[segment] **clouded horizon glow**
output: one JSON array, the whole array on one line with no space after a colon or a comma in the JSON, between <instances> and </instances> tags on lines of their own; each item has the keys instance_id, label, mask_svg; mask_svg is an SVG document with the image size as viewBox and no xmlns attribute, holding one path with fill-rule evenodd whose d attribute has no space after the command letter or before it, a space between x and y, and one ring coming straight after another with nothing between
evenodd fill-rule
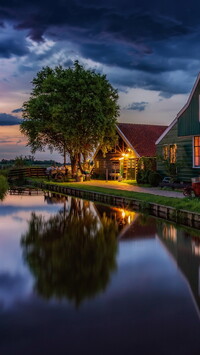
<instances>
[{"instance_id":1,"label":"clouded horizon glow","mask_svg":"<svg viewBox=\"0 0 200 355\"><path fill-rule=\"evenodd\" d=\"M12 158L20 154L30 154L30 149L25 147L26 139L21 136L18 126L10 126L16 122L14 116L20 117L20 110L23 104L29 97L31 89L31 81L38 71L47 65L54 67L58 64L68 68L76 58L88 68L93 68L101 73L106 74L109 81L119 92L119 102L121 109L119 121L124 122L157 124L166 125L170 123L185 103L200 70L199 43L200 26L199 21L200 3L195 0L190 0L189 8L184 1L180 5L171 0L159 2L155 0L150 1L144 0L104 0L100 2L96 0L73 0L52 2L44 0L34 0L30 3L24 0L10 1L2 0L0 6L0 63L1 67L0 78L0 159L8 157ZM38 157L52 158L53 156L47 153L37 153ZM8 125L5 129L5 118Z\"/></svg>"}]
</instances>

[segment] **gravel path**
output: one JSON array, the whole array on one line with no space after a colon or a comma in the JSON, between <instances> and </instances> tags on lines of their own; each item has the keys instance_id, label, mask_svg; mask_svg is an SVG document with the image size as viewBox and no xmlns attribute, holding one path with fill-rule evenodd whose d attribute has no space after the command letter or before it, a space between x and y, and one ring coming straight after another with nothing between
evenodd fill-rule
<instances>
[{"instance_id":1,"label":"gravel path","mask_svg":"<svg viewBox=\"0 0 200 355\"><path fill-rule=\"evenodd\" d=\"M184 196L182 192L163 190L159 188L155 187L156 188L141 187L127 184L127 183L113 181L109 181L91 180L93 181L84 182L84 185L95 186L97 186L107 188L114 188L112 189L131 191L139 192L161 196L170 197L180 198L184 198Z\"/></svg>"}]
</instances>

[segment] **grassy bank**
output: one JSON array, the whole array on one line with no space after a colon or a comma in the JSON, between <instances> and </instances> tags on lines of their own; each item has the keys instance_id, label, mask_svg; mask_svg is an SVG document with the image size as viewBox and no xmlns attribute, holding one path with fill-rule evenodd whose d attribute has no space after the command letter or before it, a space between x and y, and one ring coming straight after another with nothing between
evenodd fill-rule
<instances>
[{"instance_id":1,"label":"grassy bank","mask_svg":"<svg viewBox=\"0 0 200 355\"><path fill-rule=\"evenodd\" d=\"M91 191L103 193L114 196L119 196L131 198L136 200L140 200L149 203L154 203L166 206L175 207L178 211L180 209L198 213L200 213L200 199L196 198L183 198L183 199L154 195L150 194L131 191L118 190L109 188L85 185L81 183L58 183L43 181L44 182L67 187L75 188L81 190L87 191Z\"/></svg>"},{"instance_id":2,"label":"grassy bank","mask_svg":"<svg viewBox=\"0 0 200 355\"><path fill-rule=\"evenodd\" d=\"M4 176L0 175L0 200L3 199L4 196L9 187L8 184L7 180Z\"/></svg>"}]
</instances>

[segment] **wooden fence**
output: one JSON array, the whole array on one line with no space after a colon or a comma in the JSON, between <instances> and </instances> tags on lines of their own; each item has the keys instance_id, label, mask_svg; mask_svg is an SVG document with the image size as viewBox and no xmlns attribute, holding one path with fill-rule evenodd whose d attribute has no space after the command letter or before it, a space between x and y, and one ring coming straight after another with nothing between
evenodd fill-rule
<instances>
[{"instance_id":1,"label":"wooden fence","mask_svg":"<svg viewBox=\"0 0 200 355\"><path fill-rule=\"evenodd\" d=\"M27 168L11 169L8 175L8 179L11 180L17 178L22 179L20 178L33 177L45 177L46 175L46 168L41 167L30 167L32 168Z\"/></svg>"}]
</instances>

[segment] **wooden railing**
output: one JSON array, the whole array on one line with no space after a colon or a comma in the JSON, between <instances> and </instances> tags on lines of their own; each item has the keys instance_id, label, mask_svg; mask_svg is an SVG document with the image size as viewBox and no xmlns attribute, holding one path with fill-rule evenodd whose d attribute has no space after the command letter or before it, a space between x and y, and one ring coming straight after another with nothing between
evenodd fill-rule
<instances>
[{"instance_id":1,"label":"wooden railing","mask_svg":"<svg viewBox=\"0 0 200 355\"><path fill-rule=\"evenodd\" d=\"M46 168L41 167L43 168L38 167L34 168L33 167L29 168L25 168L11 169L8 175L8 179L17 178L21 179L19 178L34 177L45 177L46 175Z\"/></svg>"}]
</instances>

